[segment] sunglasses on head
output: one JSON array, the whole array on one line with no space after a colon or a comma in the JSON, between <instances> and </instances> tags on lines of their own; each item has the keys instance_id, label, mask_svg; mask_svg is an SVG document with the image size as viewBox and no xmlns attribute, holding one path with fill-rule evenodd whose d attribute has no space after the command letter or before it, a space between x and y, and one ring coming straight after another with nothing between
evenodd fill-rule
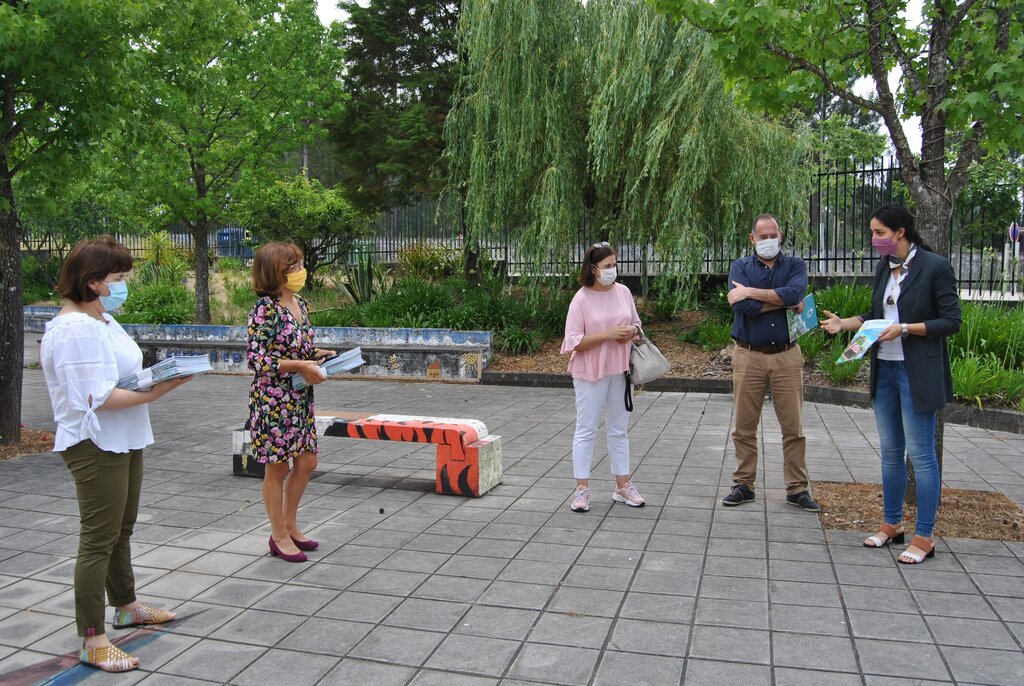
<instances>
[{"instance_id":1,"label":"sunglasses on head","mask_svg":"<svg viewBox=\"0 0 1024 686\"><path fill-rule=\"evenodd\" d=\"M610 247L610 246L609 242L605 241L601 241L603 242L594 243L591 247L596 248Z\"/></svg>"}]
</instances>

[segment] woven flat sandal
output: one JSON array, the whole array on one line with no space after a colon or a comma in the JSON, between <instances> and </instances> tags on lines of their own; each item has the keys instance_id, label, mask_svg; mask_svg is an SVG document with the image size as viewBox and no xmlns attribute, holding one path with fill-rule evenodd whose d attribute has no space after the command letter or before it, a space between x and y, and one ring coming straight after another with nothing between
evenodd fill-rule
<instances>
[{"instance_id":1,"label":"woven flat sandal","mask_svg":"<svg viewBox=\"0 0 1024 686\"><path fill-rule=\"evenodd\" d=\"M924 559L933 557L935 553L935 543L934 539L930 539L915 535L911 541L910 546L900 554L897 561L902 564L918 564L923 563ZM911 551L911 548L916 548L923 552L921 554Z\"/></svg>"},{"instance_id":2,"label":"woven flat sandal","mask_svg":"<svg viewBox=\"0 0 1024 686\"><path fill-rule=\"evenodd\" d=\"M171 621L175 616L164 610L141 605L131 610L122 611L115 608L113 620L113 628L118 629L128 628L137 626L161 624Z\"/></svg>"},{"instance_id":3,"label":"woven flat sandal","mask_svg":"<svg viewBox=\"0 0 1024 686\"><path fill-rule=\"evenodd\" d=\"M82 664L94 667L106 672L124 672L138 669L139 663L137 659L112 644L92 649L81 648L79 655L79 659Z\"/></svg>"},{"instance_id":4,"label":"woven flat sandal","mask_svg":"<svg viewBox=\"0 0 1024 686\"><path fill-rule=\"evenodd\" d=\"M901 544L905 541L905 532L896 530L896 528L884 522L878 532L864 541L863 546L870 548L881 548L886 546L893 542Z\"/></svg>"}]
</instances>

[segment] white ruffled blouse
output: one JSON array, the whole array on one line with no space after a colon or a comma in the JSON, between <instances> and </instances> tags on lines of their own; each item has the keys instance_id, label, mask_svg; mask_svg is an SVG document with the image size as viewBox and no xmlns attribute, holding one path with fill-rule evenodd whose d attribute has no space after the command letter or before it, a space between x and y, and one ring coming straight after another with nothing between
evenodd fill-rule
<instances>
[{"instance_id":1,"label":"white ruffled blouse","mask_svg":"<svg viewBox=\"0 0 1024 686\"><path fill-rule=\"evenodd\" d=\"M120 377L141 371L143 355L139 346L109 314L103 314L106 324L83 313L69 313L57 316L47 323L40 350L41 364L46 380L57 427L54 450L62 451L84 440L92 440L101 450L117 453L143 448L154 443L147 404L116 410L96 410L105 403Z\"/></svg>"}]
</instances>

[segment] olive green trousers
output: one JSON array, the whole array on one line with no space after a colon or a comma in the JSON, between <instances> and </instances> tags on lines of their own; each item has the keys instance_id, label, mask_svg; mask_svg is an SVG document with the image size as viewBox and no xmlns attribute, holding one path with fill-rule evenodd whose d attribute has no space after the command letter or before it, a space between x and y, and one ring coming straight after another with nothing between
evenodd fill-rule
<instances>
[{"instance_id":1,"label":"olive green trousers","mask_svg":"<svg viewBox=\"0 0 1024 686\"><path fill-rule=\"evenodd\" d=\"M135 581L131 561L130 540L137 517L143 474L143 450L133 450L128 453L114 453L101 450L91 440L85 440L60 453L75 480L80 517L80 535L74 582L76 619L78 634L84 637L104 634L105 593L111 607L124 606L135 601Z\"/></svg>"}]
</instances>

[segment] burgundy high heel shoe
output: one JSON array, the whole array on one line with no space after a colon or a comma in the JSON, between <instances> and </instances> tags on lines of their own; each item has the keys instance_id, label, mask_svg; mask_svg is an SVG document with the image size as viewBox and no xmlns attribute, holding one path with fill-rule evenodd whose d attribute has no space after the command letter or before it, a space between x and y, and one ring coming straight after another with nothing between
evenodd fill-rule
<instances>
[{"instance_id":1,"label":"burgundy high heel shoe","mask_svg":"<svg viewBox=\"0 0 1024 686\"><path fill-rule=\"evenodd\" d=\"M275 557L280 557L284 560L290 562L305 562L309 558L302 552L295 554L287 554L281 551L274 540L272 536L269 539L269 547L271 555Z\"/></svg>"},{"instance_id":2,"label":"burgundy high heel shoe","mask_svg":"<svg viewBox=\"0 0 1024 686\"><path fill-rule=\"evenodd\" d=\"M315 550L320 546L319 542L312 539L308 539L304 541L297 540L293 537L290 538L299 550L304 551L311 551Z\"/></svg>"}]
</instances>

